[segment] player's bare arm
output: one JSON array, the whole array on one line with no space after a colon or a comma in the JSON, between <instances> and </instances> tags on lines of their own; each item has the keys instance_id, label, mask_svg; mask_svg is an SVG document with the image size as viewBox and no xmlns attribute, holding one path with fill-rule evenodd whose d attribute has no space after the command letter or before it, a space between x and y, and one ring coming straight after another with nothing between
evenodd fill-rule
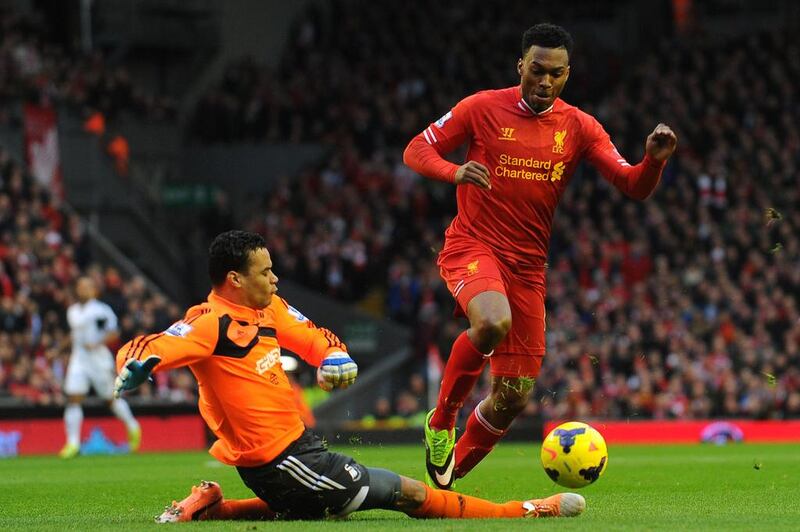
<instances>
[{"instance_id":1,"label":"player's bare arm","mask_svg":"<svg viewBox=\"0 0 800 532\"><path fill-rule=\"evenodd\" d=\"M471 160L460 166L455 174L455 181L456 185L467 184L472 184L487 189L491 189L491 184L489 170L482 164Z\"/></svg>"},{"instance_id":2,"label":"player's bare arm","mask_svg":"<svg viewBox=\"0 0 800 532\"><path fill-rule=\"evenodd\" d=\"M659 123L651 134L646 139L646 154L660 162L666 161L672 154L675 150L677 143L677 136L670 127L663 123Z\"/></svg>"}]
</instances>

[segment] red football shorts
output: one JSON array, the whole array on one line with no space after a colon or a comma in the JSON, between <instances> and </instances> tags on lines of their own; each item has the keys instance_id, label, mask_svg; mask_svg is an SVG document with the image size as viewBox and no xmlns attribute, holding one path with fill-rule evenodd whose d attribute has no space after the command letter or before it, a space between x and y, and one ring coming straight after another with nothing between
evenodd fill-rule
<instances>
[{"instance_id":1,"label":"red football shorts","mask_svg":"<svg viewBox=\"0 0 800 532\"><path fill-rule=\"evenodd\" d=\"M512 325L507 335L495 349L490 359L492 375L511 377L538 377L545 352L545 267L511 265L499 260L494 252L482 243L470 238L448 238L437 262L440 269L440 274L457 303L455 316L467 316L466 310L471 299L482 292L495 291L504 294L509 301L512 317Z\"/></svg>"}]
</instances>

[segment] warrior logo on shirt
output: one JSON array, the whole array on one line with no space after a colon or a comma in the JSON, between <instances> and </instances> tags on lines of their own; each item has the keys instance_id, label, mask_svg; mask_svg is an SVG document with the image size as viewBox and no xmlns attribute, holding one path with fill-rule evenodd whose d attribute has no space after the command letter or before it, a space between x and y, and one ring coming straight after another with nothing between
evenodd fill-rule
<instances>
[{"instance_id":1,"label":"warrior logo on shirt","mask_svg":"<svg viewBox=\"0 0 800 532\"><path fill-rule=\"evenodd\" d=\"M513 128L509 128L505 127L500 129L501 134L498 138L498 140L514 141L518 140L513 136L515 129Z\"/></svg>"},{"instance_id":2,"label":"warrior logo on shirt","mask_svg":"<svg viewBox=\"0 0 800 532\"><path fill-rule=\"evenodd\" d=\"M552 149L553 153L564 154L564 142L567 135L567 130L562 130L554 132L554 145Z\"/></svg>"}]
</instances>

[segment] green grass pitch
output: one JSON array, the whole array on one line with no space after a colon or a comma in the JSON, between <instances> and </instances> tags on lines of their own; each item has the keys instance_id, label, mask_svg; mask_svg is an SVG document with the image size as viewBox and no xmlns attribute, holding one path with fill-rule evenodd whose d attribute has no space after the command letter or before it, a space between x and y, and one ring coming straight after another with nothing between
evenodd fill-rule
<instances>
[{"instance_id":1,"label":"green grass pitch","mask_svg":"<svg viewBox=\"0 0 800 532\"><path fill-rule=\"evenodd\" d=\"M313 524L298 522L201 522L178 526L208 530L309 530L309 526L340 530L377 530L402 529L447 531L454 530L505 530L535 527L541 530L797 530L800 522L800 448L796 445L739 445L720 446L612 446L608 470L597 483L580 491L587 499L587 512L575 519L470 521L412 520L401 514L382 510L357 513L347 520ZM205 453L164 453L132 456L82 457L65 462L55 457L29 457L0 460L0 530L138 530L156 527L152 519L171 499L182 499L201 478L220 481L226 497L236 498L253 496L242 484L233 468L220 465ZM560 490L544 474L538 462L538 444L502 444L471 475L457 484L458 491L498 501L546 496ZM424 453L421 446L387 446L349 445L336 447L367 465L390 468L404 475L420 478Z\"/></svg>"}]
</instances>

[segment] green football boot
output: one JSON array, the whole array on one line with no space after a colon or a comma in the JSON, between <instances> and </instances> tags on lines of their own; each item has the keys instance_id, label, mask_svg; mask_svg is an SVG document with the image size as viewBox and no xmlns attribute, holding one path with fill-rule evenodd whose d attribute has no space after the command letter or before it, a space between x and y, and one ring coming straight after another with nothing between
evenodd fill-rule
<instances>
[{"instance_id":1,"label":"green football boot","mask_svg":"<svg viewBox=\"0 0 800 532\"><path fill-rule=\"evenodd\" d=\"M455 459L454 453L455 441L455 429L434 431L430 426L430 421L435 409L429 412L425 421L426 471L425 480L427 485L433 488L448 490L453 488L455 477L454 473Z\"/></svg>"},{"instance_id":2,"label":"green football boot","mask_svg":"<svg viewBox=\"0 0 800 532\"><path fill-rule=\"evenodd\" d=\"M128 431L129 445L129 450L132 454L138 451L141 445L142 432L140 427L138 427Z\"/></svg>"},{"instance_id":3,"label":"green football boot","mask_svg":"<svg viewBox=\"0 0 800 532\"><path fill-rule=\"evenodd\" d=\"M59 456L64 459L68 459L76 457L80 451L80 446L75 444L67 443L61 450L59 453Z\"/></svg>"}]
</instances>

